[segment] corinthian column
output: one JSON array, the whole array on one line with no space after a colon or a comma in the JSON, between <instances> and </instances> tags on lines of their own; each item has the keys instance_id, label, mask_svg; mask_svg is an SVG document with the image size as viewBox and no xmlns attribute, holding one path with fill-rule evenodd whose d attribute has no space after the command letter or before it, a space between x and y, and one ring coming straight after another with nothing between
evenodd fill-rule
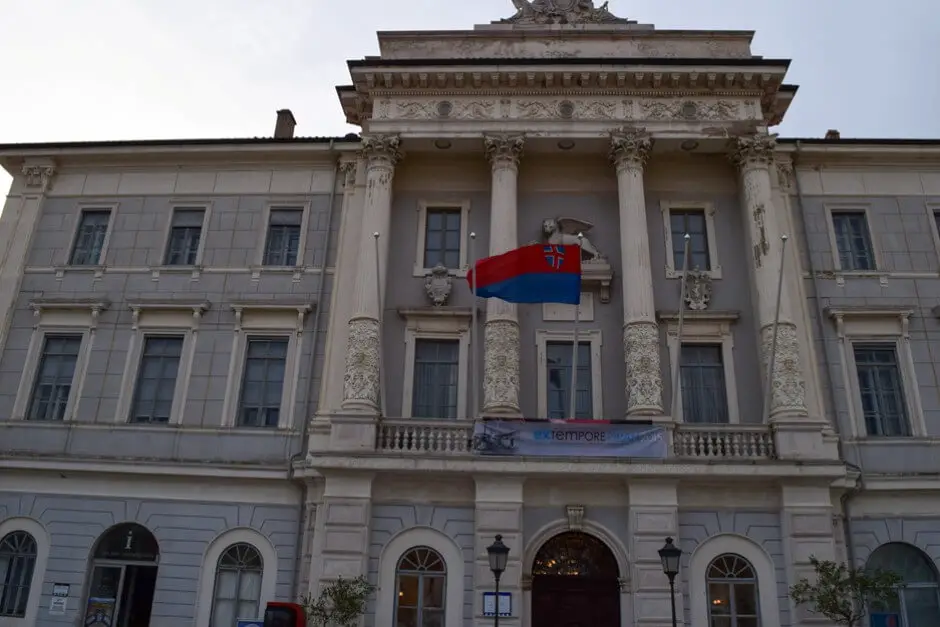
<instances>
[{"instance_id":1,"label":"corinthian column","mask_svg":"<svg viewBox=\"0 0 940 627\"><path fill-rule=\"evenodd\" d=\"M756 306L761 343L761 360L765 377L770 363L774 321L776 313L776 289L783 260L781 234L772 199L771 173L776 135L758 134L736 138L730 157L733 163L739 168L743 210L745 214L749 262L757 296ZM770 404L771 420L797 416L806 416L805 397L805 384L801 369L797 328L794 322L788 290L785 285L782 292Z\"/></svg>"},{"instance_id":2,"label":"corinthian column","mask_svg":"<svg viewBox=\"0 0 940 627\"><path fill-rule=\"evenodd\" d=\"M380 286L384 298L388 263L388 249L391 218L392 184L395 166L402 156L399 137L395 135L371 135L363 138L362 157L366 159L366 179L363 215L361 227L358 270L356 277L353 314L349 321L347 353L344 380L344 394L343 409L348 411L377 414L380 408L380 373L381 343L379 321L383 303L379 302L378 291ZM377 276L375 258L375 232L380 234L378 252L381 276Z\"/></svg>"},{"instance_id":3,"label":"corinthian column","mask_svg":"<svg viewBox=\"0 0 940 627\"><path fill-rule=\"evenodd\" d=\"M627 415L662 415L662 379L659 342L659 328L656 322L643 175L643 169L652 146L651 138L643 132L622 130L611 133L610 158L616 169L618 184L620 233L623 293L623 339L626 374Z\"/></svg>"},{"instance_id":4,"label":"corinthian column","mask_svg":"<svg viewBox=\"0 0 940 627\"><path fill-rule=\"evenodd\" d=\"M484 373L483 377L484 395L483 414L519 414L520 335L516 305L493 298L487 300L486 319L484 337ZM518 246L517 221L517 190L518 168L524 145L524 135L493 135L484 137L485 154L492 166L491 212L490 221L490 256L501 254Z\"/></svg>"}]
</instances>

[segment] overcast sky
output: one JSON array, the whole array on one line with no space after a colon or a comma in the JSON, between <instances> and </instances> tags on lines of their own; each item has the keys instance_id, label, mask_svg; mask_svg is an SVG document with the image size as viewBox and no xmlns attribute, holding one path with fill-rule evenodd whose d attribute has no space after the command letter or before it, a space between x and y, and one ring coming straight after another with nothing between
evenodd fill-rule
<instances>
[{"instance_id":1,"label":"overcast sky","mask_svg":"<svg viewBox=\"0 0 940 627\"><path fill-rule=\"evenodd\" d=\"M341 135L358 129L345 125L333 86L350 82L344 61L377 53L376 30L464 29L514 14L512 0L0 0L0 57L5 61L0 100L0 143L15 142L155 138L261 136L272 134L276 108L293 110L300 135ZM793 0L769 3L760 0L609 0L612 13L665 29L755 29L754 54L793 60L787 81L801 86L780 133L787 136L820 136L833 127L845 137L940 137L940 4L935 0ZM10 178L0 174L0 190L7 190Z\"/></svg>"}]
</instances>

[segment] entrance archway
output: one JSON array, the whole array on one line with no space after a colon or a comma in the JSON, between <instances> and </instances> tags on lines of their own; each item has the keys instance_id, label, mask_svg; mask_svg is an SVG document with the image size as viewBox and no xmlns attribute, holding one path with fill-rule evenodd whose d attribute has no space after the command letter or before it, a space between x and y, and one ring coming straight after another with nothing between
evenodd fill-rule
<instances>
[{"instance_id":1,"label":"entrance archway","mask_svg":"<svg viewBox=\"0 0 940 627\"><path fill-rule=\"evenodd\" d=\"M81 623L86 627L145 627L149 625L156 582L159 551L158 543L151 532L137 523L123 523L111 528L100 537L94 549L91 576L84 619Z\"/></svg>"},{"instance_id":2,"label":"entrance archway","mask_svg":"<svg viewBox=\"0 0 940 627\"><path fill-rule=\"evenodd\" d=\"M620 596L619 571L616 558L608 546L596 537L582 532L564 532L551 538L538 550L532 566L532 627L620 627Z\"/></svg>"}]
</instances>

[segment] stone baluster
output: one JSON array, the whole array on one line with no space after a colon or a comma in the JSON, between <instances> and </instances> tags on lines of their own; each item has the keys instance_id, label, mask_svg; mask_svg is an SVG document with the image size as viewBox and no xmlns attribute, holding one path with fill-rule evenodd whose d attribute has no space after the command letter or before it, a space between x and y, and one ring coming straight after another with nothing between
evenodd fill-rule
<instances>
[{"instance_id":1,"label":"stone baluster","mask_svg":"<svg viewBox=\"0 0 940 627\"><path fill-rule=\"evenodd\" d=\"M772 199L772 170L774 163L775 135L758 134L736 138L729 158L739 168L742 206L745 216L749 260L752 277L756 290L756 307L760 337L760 355L765 377L770 363L777 298L777 288L780 269L783 262L781 233ZM790 418L804 418L807 414L805 403L805 383L801 370L798 333L786 283L782 292L770 404L770 418L772 422Z\"/></svg>"},{"instance_id":2,"label":"stone baluster","mask_svg":"<svg viewBox=\"0 0 940 627\"><path fill-rule=\"evenodd\" d=\"M516 305L493 298L487 300L486 319L484 334L484 372L483 379L484 393L483 414L519 414L520 334ZM492 180L489 255L498 255L518 247L517 210L517 190L518 168L524 145L524 135L489 135L484 137L485 154L492 166Z\"/></svg>"},{"instance_id":3,"label":"stone baluster","mask_svg":"<svg viewBox=\"0 0 940 627\"><path fill-rule=\"evenodd\" d=\"M388 264L389 236L391 220L392 186L395 166L403 155L400 149L400 138L396 135L370 135L362 139L362 157L366 159L365 195L360 238L360 255L355 286L353 314L349 320L347 351L344 379L344 398L342 406L345 411L378 415L380 408L380 378L381 340L379 324L381 310L384 304L379 302L377 287L381 287L384 298ZM380 233L378 251L381 276L376 274L374 233Z\"/></svg>"},{"instance_id":4,"label":"stone baluster","mask_svg":"<svg viewBox=\"0 0 940 627\"><path fill-rule=\"evenodd\" d=\"M645 132L632 130L622 130L611 133L610 158L616 169L618 184L623 296L623 340L626 371L627 415L661 415L663 411L659 329L656 321L643 174L643 170L652 146L652 140Z\"/></svg>"}]
</instances>

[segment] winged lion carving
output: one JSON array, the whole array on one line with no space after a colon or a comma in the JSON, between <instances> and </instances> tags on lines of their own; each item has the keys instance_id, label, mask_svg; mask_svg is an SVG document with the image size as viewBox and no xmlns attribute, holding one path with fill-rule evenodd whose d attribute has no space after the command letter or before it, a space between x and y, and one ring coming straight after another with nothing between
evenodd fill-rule
<instances>
[{"instance_id":1,"label":"winged lion carving","mask_svg":"<svg viewBox=\"0 0 940 627\"><path fill-rule=\"evenodd\" d=\"M604 257L585 235L595 226L589 222L575 218L559 217L545 219L542 223L542 235L544 243L554 245L579 245L578 233L583 234L580 242L582 253L582 259L587 261L604 259Z\"/></svg>"}]
</instances>

